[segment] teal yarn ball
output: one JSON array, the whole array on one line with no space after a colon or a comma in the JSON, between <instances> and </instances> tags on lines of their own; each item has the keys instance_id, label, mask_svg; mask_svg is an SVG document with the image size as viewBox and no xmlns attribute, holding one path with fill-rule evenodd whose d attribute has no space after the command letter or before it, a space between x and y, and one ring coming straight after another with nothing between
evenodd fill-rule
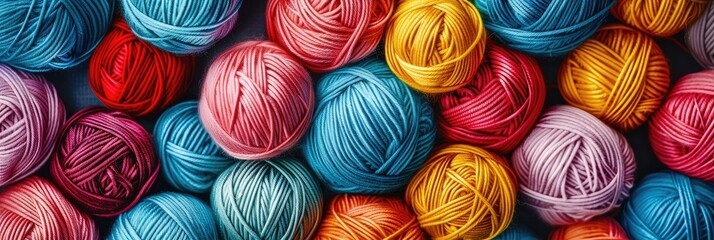
<instances>
[{"instance_id":1,"label":"teal yarn ball","mask_svg":"<svg viewBox=\"0 0 714 240\"><path fill-rule=\"evenodd\" d=\"M261 161L239 161L219 176L214 185L211 195L211 205L217 218L221 235L226 239L271 239L278 240L301 239L310 239L315 233L322 216L323 198L319 184L306 167L294 157Z\"/></svg>"},{"instance_id":2,"label":"teal yarn ball","mask_svg":"<svg viewBox=\"0 0 714 240\"><path fill-rule=\"evenodd\" d=\"M154 143L157 154L161 162L161 167L164 177L170 185L181 191L196 193L204 193L209 191L218 175L237 160L227 156L214 142L204 128L199 119L197 101L188 101L176 105L166 110L159 118L154 129Z\"/></svg>"},{"instance_id":3,"label":"teal yarn ball","mask_svg":"<svg viewBox=\"0 0 714 240\"><path fill-rule=\"evenodd\" d=\"M108 239L111 240L134 240L138 239L147 240L180 239L189 240L208 240L219 239L214 216L209 206L195 197L184 194L168 192L164 192L147 198L141 201L129 211L119 215L113 226Z\"/></svg>"},{"instance_id":4,"label":"teal yarn ball","mask_svg":"<svg viewBox=\"0 0 714 240\"><path fill-rule=\"evenodd\" d=\"M529 229L523 225L516 223L511 223L511 225L503 232L494 238L494 240L538 240L539 238Z\"/></svg>"},{"instance_id":5,"label":"teal yarn ball","mask_svg":"<svg viewBox=\"0 0 714 240\"><path fill-rule=\"evenodd\" d=\"M340 68L325 75L318 84L316 91L317 105L312 126L306 135L303 151L308 163L322 181L333 191L344 193L377 194L391 192L405 186L414 174L422 165L433 147L436 133L432 110L429 103L420 95L413 91L393 74L385 62L379 60L369 59L347 67Z\"/></svg>"}]
</instances>

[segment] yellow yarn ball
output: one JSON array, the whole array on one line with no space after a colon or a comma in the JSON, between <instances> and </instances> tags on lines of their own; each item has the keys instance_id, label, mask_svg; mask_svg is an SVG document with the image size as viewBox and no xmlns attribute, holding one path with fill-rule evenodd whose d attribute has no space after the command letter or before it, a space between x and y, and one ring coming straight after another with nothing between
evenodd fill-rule
<instances>
[{"instance_id":1,"label":"yellow yarn ball","mask_svg":"<svg viewBox=\"0 0 714 240\"><path fill-rule=\"evenodd\" d=\"M621 21L649 34L662 37L669 37L681 31L690 24L697 19L704 10L709 2L709 0L617 0L615 5L611 9L612 14Z\"/></svg>"}]
</instances>

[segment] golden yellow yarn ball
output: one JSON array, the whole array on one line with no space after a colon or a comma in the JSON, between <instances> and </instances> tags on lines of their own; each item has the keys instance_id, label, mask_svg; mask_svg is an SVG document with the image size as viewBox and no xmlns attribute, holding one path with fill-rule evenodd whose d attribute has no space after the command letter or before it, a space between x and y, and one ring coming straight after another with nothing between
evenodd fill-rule
<instances>
[{"instance_id":1,"label":"golden yellow yarn ball","mask_svg":"<svg viewBox=\"0 0 714 240\"><path fill-rule=\"evenodd\" d=\"M611 13L621 21L649 34L661 37L669 37L681 31L697 19L707 6L709 0L617 0L615 4L611 9Z\"/></svg>"}]
</instances>

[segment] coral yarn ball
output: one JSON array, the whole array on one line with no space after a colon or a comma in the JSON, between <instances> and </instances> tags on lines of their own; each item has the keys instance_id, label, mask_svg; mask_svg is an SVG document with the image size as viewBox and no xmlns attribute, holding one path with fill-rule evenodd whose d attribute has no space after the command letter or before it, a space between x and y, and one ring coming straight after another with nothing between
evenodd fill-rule
<instances>
[{"instance_id":1,"label":"coral yarn ball","mask_svg":"<svg viewBox=\"0 0 714 240\"><path fill-rule=\"evenodd\" d=\"M600 218L589 221L578 223L572 225L560 227L551 233L548 240L625 240L629 239L625 231L618 222L610 218Z\"/></svg>"},{"instance_id":2,"label":"coral yarn ball","mask_svg":"<svg viewBox=\"0 0 714 240\"><path fill-rule=\"evenodd\" d=\"M659 0L617 0L615 5L611 9L611 14L621 21L651 35L662 37L669 37L679 32L696 20L705 9L710 0L669 0L665 1Z\"/></svg>"},{"instance_id":3,"label":"coral yarn ball","mask_svg":"<svg viewBox=\"0 0 714 240\"><path fill-rule=\"evenodd\" d=\"M622 131L629 131L640 126L647 121L648 117L657 110L668 89L670 81L670 70L664 54L655 41L646 35L634 29L621 25L609 25L600 29L597 34L570 53L559 70L558 83L560 91L567 102L594 115L612 127Z\"/></svg>"},{"instance_id":4,"label":"coral yarn ball","mask_svg":"<svg viewBox=\"0 0 714 240\"><path fill-rule=\"evenodd\" d=\"M710 69L714 69L714 38L711 36L714 31L714 4L709 4L709 5L702 15L694 23L690 25L686 32L685 40L687 45L691 51L692 56L696 59L699 64L705 68Z\"/></svg>"},{"instance_id":5,"label":"coral yarn ball","mask_svg":"<svg viewBox=\"0 0 714 240\"><path fill-rule=\"evenodd\" d=\"M235 158L253 160L275 157L289 149L300 139L307 130L311 122L315 99L310 75L300 63L275 43L264 41L247 41L234 46L217 57L211 65L206 75L199 102L199 113L206 130L224 151Z\"/></svg>"},{"instance_id":6,"label":"coral yarn ball","mask_svg":"<svg viewBox=\"0 0 714 240\"><path fill-rule=\"evenodd\" d=\"M267 7L266 18L267 33L270 39L278 43L302 61L307 68L313 71L322 72L332 70L352 62L365 58L375 50L381 40L388 21L392 17L394 0L372 0L368 1L356 0L270 0Z\"/></svg>"}]
</instances>

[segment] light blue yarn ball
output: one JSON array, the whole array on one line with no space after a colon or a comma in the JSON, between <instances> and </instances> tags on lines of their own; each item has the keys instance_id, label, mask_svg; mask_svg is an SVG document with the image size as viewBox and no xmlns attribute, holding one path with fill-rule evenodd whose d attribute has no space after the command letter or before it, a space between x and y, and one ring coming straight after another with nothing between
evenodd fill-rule
<instances>
[{"instance_id":1,"label":"light blue yarn ball","mask_svg":"<svg viewBox=\"0 0 714 240\"><path fill-rule=\"evenodd\" d=\"M511 225L503 232L494 238L494 240L538 240L539 238L529 229L523 225L515 223L511 223Z\"/></svg>"},{"instance_id":2,"label":"light blue yarn ball","mask_svg":"<svg viewBox=\"0 0 714 240\"><path fill-rule=\"evenodd\" d=\"M199 118L197 101L188 101L176 105L166 110L157 121L154 131L154 143L157 155L161 162L161 168L167 182L178 190L195 193L203 193L209 191L218 175L236 161L225 154L214 142L204 128Z\"/></svg>"},{"instance_id":3,"label":"light blue yarn ball","mask_svg":"<svg viewBox=\"0 0 714 240\"><path fill-rule=\"evenodd\" d=\"M312 126L306 135L303 151L309 164L323 182L333 191L344 193L378 194L394 191L407 184L412 176L422 165L433 147L436 133L431 107L427 101L397 78L383 61L371 59L333 71L324 76L318 84L316 92L317 105Z\"/></svg>"},{"instance_id":4,"label":"light blue yarn ball","mask_svg":"<svg viewBox=\"0 0 714 240\"><path fill-rule=\"evenodd\" d=\"M218 239L218 234L215 219L209 206L193 196L178 193L164 192L150 197L143 200L130 210L119 215L112 228L108 240L156 240L173 239L196 240L207 240Z\"/></svg>"},{"instance_id":5,"label":"light blue yarn ball","mask_svg":"<svg viewBox=\"0 0 714 240\"><path fill-rule=\"evenodd\" d=\"M238 11L242 4L242 0L121 0L123 15L135 35L163 50L177 54L191 54L204 51L228 34L235 24L238 17Z\"/></svg>"},{"instance_id":6,"label":"light blue yarn ball","mask_svg":"<svg viewBox=\"0 0 714 240\"><path fill-rule=\"evenodd\" d=\"M475 5L481 14L485 27L501 42L509 47L532 55L549 57L565 55L578 46L596 32L606 19L610 9L614 4L616 0L474 0Z\"/></svg>"},{"instance_id":7,"label":"light blue yarn ball","mask_svg":"<svg viewBox=\"0 0 714 240\"><path fill-rule=\"evenodd\" d=\"M0 9L0 62L25 71L38 72L69 68L87 60L110 26L114 12L114 0L3 0Z\"/></svg>"}]
</instances>

